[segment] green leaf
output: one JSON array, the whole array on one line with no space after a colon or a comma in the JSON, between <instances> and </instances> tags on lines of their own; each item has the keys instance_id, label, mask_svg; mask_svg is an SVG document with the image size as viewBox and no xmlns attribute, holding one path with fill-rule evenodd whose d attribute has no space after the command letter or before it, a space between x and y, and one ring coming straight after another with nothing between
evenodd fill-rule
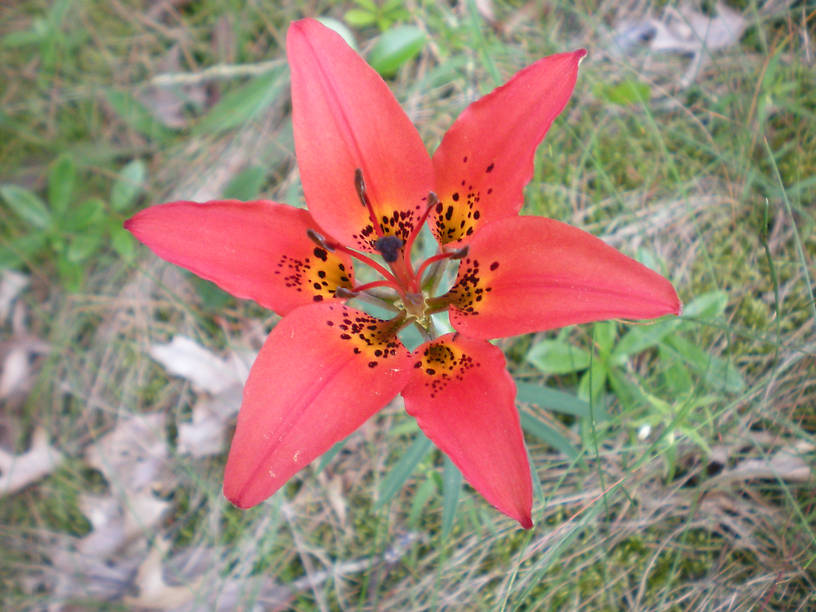
<instances>
[{"instance_id":1,"label":"green leaf","mask_svg":"<svg viewBox=\"0 0 816 612\"><path fill-rule=\"evenodd\" d=\"M30 231L0 246L0 269L4 269L19 266L26 263L35 257L38 252L44 248L48 237L48 233L41 231Z\"/></svg>"},{"instance_id":2,"label":"green leaf","mask_svg":"<svg viewBox=\"0 0 816 612\"><path fill-rule=\"evenodd\" d=\"M340 441L335 443L331 448L322 455L320 462L316 470L318 473L323 471L326 467L345 445L347 438Z\"/></svg>"},{"instance_id":3,"label":"green leaf","mask_svg":"<svg viewBox=\"0 0 816 612\"><path fill-rule=\"evenodd\" d=\"M595 358L592 362L590 367L579 382L578 395L595 407L596 414L601 405L607 377L607 368L605 364L602 360Z\"/></svg>"},{"instance_id":4,"label":"green leaf","mask_svg":"<svg viewBox=\"0 0 816 612\"><path fill-rule=\"evenodd\" d=\"M175 133L162 123L140 102L131 94L125 91L109 90L106 94L106 100L117 115L131 128L149 138L161 141L171 139Z\"/></svg>"},{"instance_id":5,"label":"green leaf","mask_svg":"<svg viewBox=\"0 0 816 612\"><path fill-rule=\"evenodd\" d=\"M634 80L627 80L614 85L610 84L600 83L594 87L593 91L596 96L607 102L623 106L627 106L639 103L645 103L649 101L651 97L651 89L648 84Z\"/></svg>"},{"instance_id":6,"label":"green leaf","mask_svg":"<svg viewBox=\"0 0 816 612\"><path fill-rule=\"evenodd\" d=\"M48 184L49 202L52 212L59 218L63 216L71 202L76 182L76 169L72 158L67 154L63 154L52 164L49 173Z\"/></svg>"},{"instance_id":7,"label":"green leaf","mask_svg":"<svg viewBox=\"0 0 816 612\"><path fill-rule=\"evenodd\" d=\"M135 254L135 249L136 245L135 240L131 234L121 226L117 226L110 228L111 242L111 247L126 261L132 261Z\"/></svg>"},{"instance_id":8,"label":"green leaf","mask_svg":"<svg viewBox=\"0 0 816 612\"><path fill-rule=\"evenodd\" d=\"M591 358L589 352L564 341L555 339L538 341L527 354L526 359L542 372L557 374L565 374L586 369L589 365Z\"/></svg>"},{"instance_id":9,"label":"green leaf","mask_svg":"<svg viewBox=\"0 0 816 612\"><path fill-rule=\"evenodd\" d=\"M584 418L590 416L590 407L586 402L571 394L530 383L517 382L517 400L521 402L530 403L552 411Z\"/></svg>"},{"instance_id":10,"label":"green leaf","mask_svg":"<svg viewBox=\"0 0 816 612\"><path fill-rule=\"evenodd\" d=\"M67 213L63 221L61 229L69 233L83 231L92 226L97 225L105 219L105 204L99 198L92 198L85 201L78 206L75 211Z\"/></svg>"},{"instance_id":11,"label":"green leaf","mask_svg":"<svg viewBox=\"0 0 816 612\"><path fill-rule=\"evenodd\" d=\"M246 201L256 198L263 186L266 176L265 170L258 166L251 166L238 173L227 185L222 194L225 199L234 199Z\"/></svg>"},{"instance_id":12,"label":"green leaf","mask_svg":"<svg viewBox=\"0 0 816 612\"><path fill-rule=\"evenodd\" d=\"M344 20L351 26L360 28L370 26L376 22L376 15L368 11L359 9L349 9L344 15Z\"/></svg>"},{"instance_id":13,"label":"green leaf","mask_svg":"<svg viewBox=\"0 0 816 612\"><path fill-rule=\"evenodd\" d=\"M609 355L612 350L617 333L617 324L613 321L596 322L593 326L592 339L600 355Z\"/></svg>"},{"instance_id":14,"label":"green leaf","mask_svg":"<svg viewBox=\"0 0 816 612\"><path fill-rule=\"evenodd\" d=\"M521 410L520 415L521 425L525 432L533 436L538 438L561 452L573 461L579 460L580 454L579 450L559 432L551 427L546 423L529 413Z\"/></svg>"},{"instance_id":15,"label":"green leaf","mask_svg":"<svg viewBox=\"0 0 816 612\"><path fill-rule=\"evenodd\" d=\"M102 235L97 233L91 233L87 234L83 234L73 237L67 247L65 255L68 260L75 263L80 263L87 259L92 254L97 251L102 241Z\"/></svg>"},{"instance_id":16,"label":"green leaf","mask_svg":"<svg viewBox=\"0 0 816 612\"><path fill-rule=\"evenodd\" d=\"M353 33L345 24L338 20L330 17L318 17L317 20L321 23L341 36L350 47L356 51L357 47L356 41Z\"/></svg>"},{"instance_id":17,"label":"green leaf","mask_svg":"<svg viewBox=\"0 0 816 612\"><path fill-rule=\"evenodd\" d=\"M702 375L704 381L713 388L727 391L733 393L738 393L744 390L745 382L739 371L729 362L706 352L697 345L679 336L671 336L664 341L664 346L678 356L690 366Z\"/></svg>"},{"instance_id":18,"label":"green leaf","mask_svg":"<svg viewBox=\"0 0 816 612\"><path fill-rule=\"evenodd\" d=\"M398 491L402 488L417 466L431 450L433 446L430 440L419 431L415 440L380 484L378 498L374 508L380 508L389 502Z\"/></svg>"},{"instance_id":19,"label":"green leaf","mask_svg":"<svg viewBox=\"0 0 816 612\"><path fill-rule=\"evenodd\" d=\"M78 292L82 287L84 276L84 267L80 264L70 261L66 258L59 258L57 261L57 270L62 284L65 289L71 292Z\"/></svg>"},{"instance_id":20,"label":"green leaf","mask_svg":"<svg viewBox=\"0 0 816 612\"><path fill-rule=\"evenodd\" d=\"M382 34L368 55L368 61L371 66L384 77L393 76L401 66L419 53L425 44L425 34L420 28L410 25L402 25L390 29Z\"/></svg>"},{"instance_id":21,"label":"green leaf","mask_svg":"<svg viewBox=\"0 0 816 612\"><path fill-rule=\"evenodd\" d=\"M27 30L23 30L9 33L2 37L2 46L8 48L14 48L38 43L43 39L44 33L34 28Z\"/></svg>"},{"instance_id":22,"label":"green leaf","mask_svg":"<svg viewBox=\"0 0 816 612\"><path fill-rule=\"evenodd\" d=\"M419 486L414 494L408 521L410 525L415 526L421 514L423 509L427 504L431 496L436 492L437 488L435 480L429 477L424 480Z\"/></svg>"},{"instance_id":23,"label":"green leaf","mask_svg":"<svg viewBox=\"0 0 816 612\"><path fill-rule=\"evenodd\" d=\"M447 456L445 456L442 479L443 506L442 511L442 540L446 540L452 529L456 516L462 485L463 478L460 471Z\"/></svg>"},{"instance_id":24,"label":"green leaf","mask_svg":"<svg viewBox=\"0 0 816 612\"><path fill-rule=\"evenodd\" d=\"M682 315L692 318L707 320L713 319L722 314L727 306L728 295L725 291L715 290L699 296L690 303L684 306Z\"/></svg>"},{"instance_id":25,"label":"green leaf","mask_svg":"<svg viewBox=\"0 0 816 612\"><path fill-rule=\"evenodd\" d=\"M23 220L35 228L44 229L48 228L52 220L51 213L41 198L29 190L18 186L9 184L0 187L0 193L6 201L11 209Z\"/></svg>"},{"instance_id":26,"label":"green leaf","mask_svg":"<svg viewBox=\"0 0 816 612\"><path fill-rule=\"evenodd\" d=\"M677 329L681 323L680 319L672 318L648 324L639 324L632 327L619 341L612 352L611 358L615 364L622 365L631 356L656 345L665 337Z\"/></svg>"},{"instance_id":27,"label":"green leaf","mask_svg":"<svg viewBox=\"0 0 816 612\"><path fill-rule=\"evenodd\" d=\"M286 70L282 65L265 74L254 78L242 86L228 92L221 99L198 123L195 128L196 134L214 133L235 128L251 120L268 107L280 94L286 81L284 77Z\"/></svg>"},{"instance_id":28,"label":"green leaf","mask_svg":"<svg viewBox=\"0 0 816 612\"><path fill-rule=\"evenodd\" d=\"M372 13L376 13L378 11L378 7L374 0L354 0L357 5L361 7L365 10Z\"/></svg>"},{"instance_id":29,"label":"green leaf","mask_svg":"<svg viewBox=\"0 0 816 612\"><path fill-rule=\"evenodd\" d=\"M110 202L113 209L118 212L123 212L129 208L133 203L142 190L147 174L147 168L144 162L139 159L135 159L130 162L120 171L119 176L112 188Z\"/></svg>"}]
</instances>

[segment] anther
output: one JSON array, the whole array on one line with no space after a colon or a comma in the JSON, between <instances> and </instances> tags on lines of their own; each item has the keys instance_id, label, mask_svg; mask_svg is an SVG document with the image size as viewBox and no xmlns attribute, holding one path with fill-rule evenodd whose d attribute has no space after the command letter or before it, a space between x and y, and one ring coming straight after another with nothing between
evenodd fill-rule
<instances>
[{"instance_id":1,"label":"anther","mask_svg":"<svg viewBox=\"0 0 816 612\"><path fill-rule=\"evenodd\" d=\"M337 298L343 299L354 298L359 294L357 292L350 290L344 287L337 287L333 295Z\"/></svg>"},{"instance_id":2,"label":"anther","mask_svg":"<svg viewBox=\"0 0 816 612\"><path fill-rule=\"evenodd\" d=\"M460 248L449 252L449 258L453 260L458 260L462 259L468 255L469 249L469 245L466 245Z\"/></svg>"},{"instance_id":3,"label":"anther","mask_svg":"<svg viewBox=\"0 0 816 612\"><path fill-rule=\"evenodd\" d=\"M309 238L315 243L319 246L329 251L334 251L334 247L327 242L326 238L321 235L313 229L307 229L306 233Z\"/></svg>"},{"instance_id":4,"label":"anther","mask_svg":"<svg viewBox=\"0 0 816 612\"><path fill-rule=\"evenodd\" d=\"M376 240L373 245L376 250L380 252L386 262L391 263L395 262L399 257L400 251L404 244L403 240L398 237L393 235L384 236Z\"/></svg>"},{"instance_id":5,"label":"anther","mask_svg":"<svg viewBox=\"0 0 816 612\"><path fill-rule=\"evenodd\" d=\"M359 198L363 207L370 207L370 201L367 196L365 183L362 171L359 167L355 169L354 178L355 188Z\"/></svg>"},{"instance_id":6,"label":"anther","mask_svg":"<svg viewBox=\"0 0 816 612\"><path fill-rule=\"evenodd\" d=\"M367 194L366 187L362 171L360 168L355 168L354 179L355 189L361 202L363 207L367 209L372 226L378 237L382 238L385 234L382 227L377 219L371 202Z\"/></svg>"}]
</instances>

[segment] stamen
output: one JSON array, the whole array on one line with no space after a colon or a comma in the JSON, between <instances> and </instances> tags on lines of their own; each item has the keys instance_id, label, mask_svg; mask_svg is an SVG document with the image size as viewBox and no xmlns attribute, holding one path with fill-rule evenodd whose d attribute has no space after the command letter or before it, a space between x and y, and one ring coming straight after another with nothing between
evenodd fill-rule
<instances>
[{"instance_id":1,"label":"stamen","mask_svg":"<svg viewBox=\"0 0 816 612\"><path fill-rule=\"evenodd\" d=\"M429 265L435 262L447 259L452 260L459 260L463 258L468 254L469 246L466 245L461 248L446 252L440 253L431 257L424 261L417 272L416 277L421 285L422 275Z\"/></svg>"},{"instance_id":2,"label":"stamen","mask_svg":"<svg viewBox=\"0 0 816 612\"><path fill-rule=\"evenodd\" d=\"M389 235L377 239L374 244L374 248L379 251L387 263L394 263L398 258L404 243L399 237L393 235Z\"/></svg>"},{"instance_id":3,"label":"stamen","mask_svg":"<svg viewBox=\"0 0 816 612\"><path fill-rule=\"evenodd\" d=\"M354 258L371 267L381 274L386 280L388 285L394 288L400 295L404 294L396 277L377 262L363 254L335 242L331 242L317 232L311 229L306 229L307 236L320 247L332 252L337 251L345 253L351 257Z\"/></svg>"},{"instance_id":4,"label":"stamen","mask_svg":"<svg viewBox=\"0 0 816 612\"><path fill-rule=\"evenodd\" d=\"M306 232L309 238L319 246L329 251L335 251L334 247L330 245L324 237L314 230L308 228Z\"/></svg>"},{"instance_id":5,"label":"stamen","mask_svg":"<svg viewBox=\"0 0 816 612\"><path fill-rule=\"evenodd\" d=\"M410 252L414 242L419 234L427 219L430 212L438 203L438 198L434 192L429 192L427 199L428 204L421 217L413 228L411 233L405 243L405 253L411 254Z\"/></svg>"},{"instance_id":6,"label":"stamen","mask_svg":"<svg viewBox=\"0 0 816 612\"><path fill-rule=\"evenodd\" d=\"M367 193L364 179L362 171L359 167L355 169L354 179L355 189L363 206L367 208L372 225L378 237L382 238L385 234L374 212L373 207Z\"/></svg>"}]
</instances>

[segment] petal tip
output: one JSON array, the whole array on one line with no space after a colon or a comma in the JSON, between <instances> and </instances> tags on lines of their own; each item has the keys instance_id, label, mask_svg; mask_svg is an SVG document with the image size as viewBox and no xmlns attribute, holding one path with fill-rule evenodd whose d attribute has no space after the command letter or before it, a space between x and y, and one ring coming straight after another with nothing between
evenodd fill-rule
<instances>
[{"instance_id":1,"label":"petal tip","mask_svg":"<svg viewBox=\"0 0 816 612\"><path fill-rule=\"evenodd\" d=\"M532 529L534 525L529 515L525 515L520 518L519 521L520 524L523 529L528 530Z\"/></svg>"}]
</instances>

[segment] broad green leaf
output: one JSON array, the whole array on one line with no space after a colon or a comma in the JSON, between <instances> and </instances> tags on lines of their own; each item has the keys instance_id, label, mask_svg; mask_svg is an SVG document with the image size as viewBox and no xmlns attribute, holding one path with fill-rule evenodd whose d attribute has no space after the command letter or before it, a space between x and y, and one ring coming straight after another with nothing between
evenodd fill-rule
<instances>
[{"instance_id":1,"label":"broad green leaf","mask_svg":"<svg viewBox=\"0 0 816 612\"><path fill-rule=\"evenodd\" d=\"M89 233L87 234L81 234L73 237L67 247L65 255L68 260L75 263L80 263L84 261L100 247L102 240L102 235L98 233Z\"/></svg>"},{"instance_id":2,"label":"broad green leaf","mask_svg":"<svg viewBox=\"0 0 816 612\"><path fill-rule=\"evenodd\" d=\"M129 232L120 226L117 226L110 229L111 243L111 247L126 261L131 261L135 254L135 249L136 245L135 240Z\"/></svg>"},{"instance_id":3,"label":"broad green leaf","mask_svg":"<svg viewBox=\"0 0 816 612\"><path fill-rule=\"evenodd\" d=\"M357 5L361 7L365 10L372 13L376 13L378 10L378 6L374 0L354 0Z\"/></svg>"},{"instance_id":4,"label":"broad green leaf","mask_svg":"<svg viewBox=\"0 0 816 612\"><path fill-rule=\"evenodd\" d=\"M84 267L80 264L70 261L66 257L57 259L57 270L62 284L65 289L71 292L78 292L82 287L84 276Z\"/></svg>"},{"instance_id":5,"label":"broad green leaf","mask_svg":"<svg viewBox=\"0 0 816 612\"><path fill-rule=\"evenodd\" d=\"M727 306L728 295L725 291L715 290L699 296L691 302L683 307L682 315L692 318L706 320L713 319L722 314Z\"/></svg>"},{"instance_id":6,"label":"broad green leaf","mask_svg":"<svg viewBox=\"0 0 816 612\"><path fill-rule=\"evenodd\" d=\"M65 213L72 199L76 182L76 169L72 157L67 154L62 154L56 161L52 163L49 173L48 184L49 202L51 209L57 218L61 218Z\"/></svg>"},{"instance_id":7,"label":"broad green leaf","mask_svg":"<svg viewBox=\"0 0 816 612\"><path fill-rule=\"evenodd\" d=\"M590 368L584 374L579 382L578 391L578 396L597 408L602 405L602 399L607 377L607 369L605 364L600 359L596 358L592 362ZM590 410L591 415L594 411Z\"/></svg>"},{"instance_id":8,"label":"broad green leaf","mask_svg":"<svg viewBox=\"0 0 816 612\"><path fill-rule=\"evenodd\" d=\"M283 78L287 74L284 67L280 66L265 74L254 78L247 83L225 94L221 99L198 123L195 128L195 133L214 133L235 128L251 120L268 107L278 96L282 91L287 79Z\"/></svg>"},{"instance_id":9,"label":"broad green leaf","mask_svg":"<svg viewBox=\"0 0 816 612\"><path fill-rule=\"evenodd\" d=\"M220 288L214 283L191 274L190 279L203 306L210 311L219 311L225 308L233 298L233 296Z\"/></svg>"},{"instance_id":10,"label":"broad green leaf","mask_svg":"<svg viewBox=\"0 0 816 612\"><path fill-rule=\"evenodd\" d=\"M585 401L571 394L530 383L517 382L517 398L519 402L531 403L546 409L583 418L588 417L590 413L590 407Z\"/></svg>"},{"instance_id":11,"label":"broad green leaf","mask_svg":"<svg viewBox=\"0 0 816 612\"><path fill-rule=\"evenodd\" d=\"M61 229L67 232L75 232L84 231L89 227L97 225L103 221L105 217L105 204L99 198L91 198L81 203L75 210L67 212L63 221ZM103 231L98 228L97 232Z\"/></svg>"},{"instance_id":12,"label":"broad green leaf","mask_svg":"<svg viewBox=\"0 0 816 612\"><path fill-rule=\"evenodd\" d=\"M442 509L442 539L446 540L452 529L455 520L461 492L463 478L460 471L446 455L444 461L442 481L443 508Z\"/></svg>"},{"instance_id":13,"label":"broad green leaf","mask_svg":"<svg viewBox=\"0 0 816 612\"><path fill-rule=\"evenodd\" d=\"M390 29L382 34L372 49L368 57L369 64L384 77L393 76L401 66L419 53L425 44L425 34L420 28L410 25L402 25Z\"/></svg>"},{"instance_id":14,"label":"broad green leaf","mask_svg":"<svg viewBox=\"0 0 816 612\"><path fill-rule=\"evenodd\" d=\"M129 91L109 90L105 97L109 104L119 117L131 128L149 138L162 141L172 138L174 132L162 123L139 101Z\"/></svg>"},{"instance_id":15,"label":"broad green leaf","mask_svg":"<svg viewBox=\"0 0 816 612\"><path fill-rule=\"evenodd\" d=\"M626 332L614 348L611 355L613 362L617 365L621 365L627 361L629 357L656 345L665 337L677 329L682 320L673 318L650 323L632 325L630 331Z\"/></svg>"},{"instance_id":16,"label":"broad green leaf","mask_svg":"<svg viewBox=\"0 0 816 612\"><path fill-rule=\"evenodd\" d=\"M609 369L607 372L611 390L618 399L624 409L630 410L634 408L642 394L637 386L625 378L621 371L616 369Z\"/></svg>"},{"instance_id":17,"label":"broad green leaf","mask_svg":"<svg viewBox=\"0 0 816 612\"><path fill-rule=\"evenodd\" d=\"M648 102L651 96L651 89L649 85L640 81L632 80L627 80L617 84L598 83L593 89L593 93L598 97L604 101L622 106L627 106L635 104Z\"/></svg>"},{"instance_id":18,"label":"broad green leaf","mask_svg":"<svg viewBox=\"0 0 816 612\"><path fill-rule=\"evenodd\" d=\"M39 229L44 229L48 228L52 220L51 212L41 198L31 191L13 184L0 186L0 193L13 211L23 220L32 226Z\"/></svg>"},{"instance_id":19,"label":"broad green leaf","mask_svg":"<svg viewBox=\"0 0 816 612\"><path fill-rule=\"evenodd\" d=\"M344 15L344 20L351 26L360 28L372 25L376 22L376 15L368 11L359 9L349 9Z\"/></svg>"},{"instance_id":20,"label":"broad green leaf","mask_svg":"<svg viewBox=\"0 0 816 612\"><path fill-rule=\"evenodd\" d=\"M223 192L224 199L236 199L246 201L251 200L257 197L264 183L266 176L265 170L259 166L250 166L242 171L237 175L228 183Z\"/></svg>"},{"instance_id":21,"label":"broad green leaf","mask_svg":"<svg viewBox=\"0 0 816 612\"><path fill-rule=\"evenodd\" d=\"M356 41L353 33L345 24L337 19L330 17L318 17L317 19L320 23L339 34L348 45L356 51L357 47Z\"/></svg>"},{"instance_id":22,"label":"broad green leaf","mask_svg":"<svg viewBox=\"0 0 816 612\"><path fill-rule=\"evenodd\" d=\"M664 372L664 377L668 388L673 396L679 396L687 394L691 392L693 388L693 382L689 373L688 367L676 357L674 350L661 344L658 348L658 355L661 362L671 364Z\"/></svg>"},{"instance_id":23,"label":"broad green leaf","mask_svg":"<svg viewBox=\"0 0 816 612\"><path fill-rule=\"evenodd\" d=\"M734 393L738 393L744 390L745 384L743 377L733 364L708 353L695 344L679 336L671 336L664 341L664 346L678 356L690 366L701 374L705 382L711 387Z\"/></svg>"},{"instance_id":24,"label":"broad green leaf","mask_svg":"<svg viewBox=\"0 0 816 612\"><path fill-rule=\"evenodd\" d=\"M380 484L378 498L374 508L380 508L389 502L398 491L402 488L417 466L430 451L433 447L432 443L423 433L419 432L415 440Z\"/></svg>"},{"instance_id":25,"label":"broad green leaf","mask_svg":"<svg viewBox=\"0 0 816 612\"><path fill-rule=\"evenodd\" d=\"M2 46L8 48L14 48L38 43L43 39L44 33L34 28L27 30L23 30L7 33L2 39Z\"/></svg>"},{"instance_id":26,"label":"broad green leaf","mask_svg":"<svg viewBox=\"0 0 816 612\"><path fill-rule=\"evenodd\" d=\"M47 232L35 230L26 233L4 244L0 245L0 269L4 269L19 266L26 263L35 257L37 253L45 247L48 236Z\"/></svg>"},{"instance_id":27,"label":"broad green leaf","mask_svg":"<svg viewBox=\"0 0 816 612\"><path fill-rule=\"evenodd\" d=\"M576 447L559 432L551 427L543 421L525 411L521 411L520 414L521 425L524 431L548 444L562 453L574 461L580 458L580 452Z\"/></svg>"},{"instance_id":28,"label":"broad green leaf","mask_svg":"<svg viewBox=\"0 0 816 612\"><path fill-rule=\"evenodd\" d=\"M604 321L593 324L592 340L598 351L602 355L610 355L617 335L617 324L613 321Z\"/></svg>"},{"instance_id":29,"label":"broad green leaf","mask_svg":"<svg viewBox=\"0 0 816 612\"><path fill-rule=\"evenodd\" d=\"M110 203L112 208L118 212L123 212L131 206L143 188L147 173L147 168L144 162L139 159L134 159L125 166L120 172L117 180L112 187Z\"/></svg>"},{"instance_id":30,"label":"broad green leaf","mask_svg":"<svg viewBox=\"0 0 816 612\"><path fill-rule=\"evenodd\" d=\"M543 372L557 374L564 374L582 370L589 367L591 357L589 352L564 341L555 339L539 341L531 348L526 357L527 361Z\"/></svg>"}]
</instances>

